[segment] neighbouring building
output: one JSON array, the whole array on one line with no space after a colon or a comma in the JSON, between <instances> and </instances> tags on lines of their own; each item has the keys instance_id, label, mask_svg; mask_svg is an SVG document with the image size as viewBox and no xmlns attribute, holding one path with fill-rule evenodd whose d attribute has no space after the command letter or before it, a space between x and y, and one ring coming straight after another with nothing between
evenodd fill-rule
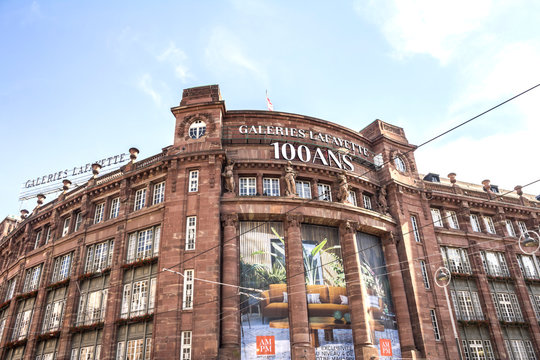
<instances>
[{"instance_id":1,"label":"neighbouring building","mask_svg":"<svg viewBox=\"0 0 540 360\"><path fill-rule=\"evenodd\" d=\"M145 160L137 160L138 149L130 149L131 161L118 170L99 176L99 164L85 185L70 189L66 181L63 193L48 203L39 195L37 208L2 223L0 250L0 360L105 359L391 359L537 359L540 352L540 273L533 252L519 245L539 228L540 202L517 187L512 193L496 187L486 180L479 185L456 181L456 175L418 174L414 154L415 146L409 143L402 128L377 120L358 132L333 123L306 116L279 112L226 110L217 85L185 89L180 105L171 109L176 121L173 144Z\"/></svg>"}]
</instances>

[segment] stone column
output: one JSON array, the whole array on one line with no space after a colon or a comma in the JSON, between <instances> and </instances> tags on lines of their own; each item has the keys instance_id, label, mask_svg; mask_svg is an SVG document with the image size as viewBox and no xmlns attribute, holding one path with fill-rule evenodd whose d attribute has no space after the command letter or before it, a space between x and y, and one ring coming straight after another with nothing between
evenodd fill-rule
<instances>
[{"instance_id":1,"label":"stone column","mask_svg":"<svg viewBox=\"0 0 540 360\"><path fill-rule=\"evenodd\" d=\"M303 251L301 239L301 231L300 227L303 219L302 215L288 215L286 218L286 233L285 244L288 284L287 288L289 296L289 320L291 344L291 359L314 359L315 355L314 349L310 344L310 339L306 291L303 260Z\"/></svg>"},{"instance_id":2,"label":"stone column","mask_svg":"<svg viewBox=\"0 0 540 360\"><path fill-rule=\"evenodd\" d=\"M222 286L221 293L222 297L221 318L221 340L220 359L240 359L240 318L238 288L229 286ZM222 282L226 284L239 285L239 240L237 228L238 226L238 216L235 214L227 214L222 216L223 230L223 252L222 275Z\"/></svg>"},{"instance_id":3,"label":"stone column","mask_svg":"<svg viewBox=\"0 0 540 360\"><path fill-rule=\"evenodd\" d=\"M417 359L420 355L416 347L413 335L412 325L410 319L406 290L404 285L402 273L396 245L395 238L392 233L388 233L387 236L383 237L382 242L388 276L390 283L391 290L398 328L401 348L403 358Z\"/></svg>"}]
</instances>

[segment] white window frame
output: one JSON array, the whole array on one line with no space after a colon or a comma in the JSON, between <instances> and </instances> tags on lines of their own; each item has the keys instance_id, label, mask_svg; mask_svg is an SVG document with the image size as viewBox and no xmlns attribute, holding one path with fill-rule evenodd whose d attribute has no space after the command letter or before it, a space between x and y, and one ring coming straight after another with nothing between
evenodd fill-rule
<instances>
[{"instance_id":1,"label":"white window frame","mask_svg":"<svg viewBox=\"0 0 540 360\"><path fill-rule=\"evenodd\" d=\"M239 180L239 196L255 196L257 191L256 190L256 177L240 177Z\"/></svg>"},{"instance_id":2,"label":"white window frame","mask_svg":"<svg viewBox=\"0 0 540 360\"><path fill-rule=\"evenodd\" d=\"M42 232L44 231L40 230L36 233L34 247L34 249L37 249L39 246L41 240Z\"/></svg>"},{"instance_id":3,"label":"white window frame","mask_svg":"<svg viewBox=\"0 0 540 360\"><path fill-rule=\"evenodd\" d=\"M509 271L504 254L500 252L486 251L482 251L481 256L484 268L484 269L488 275L510 277Z\"/></svg>"},{"instance_id":4,"label":"white window frame","mask_svg":"<svg viewBox=\"0 0 540 360\"><path fill-rule=\"evenodd\" d=\"M470 221L473 232L481 232L481 228L480 223L478 217L478 215L474 214L470 214Z\"/></svg>"},{"instance_id":5,"label":"white window frame","mask_svg":"<svg viewBox=\"0 0 540 360\"><path fill-rule=\"evenodd\" d=\"M94 224L97 224L103 221L104 220L104 216L105 202L101 202L101 203L96 204L95 209L94 220Z\"/></svg>"},{"instance_id":6,"label":"white window frame","mask_svg":"<svg viewBox=\"0 0 540 360\"><path fill-rule=\"evenodd\" d=\"M188 216L186 219L186 237L185 250L195 250L197 233L197 217L195 216Z\"/></svg>"},{"instance_id":7,"label":"white window frame","mask_svg":"<svg viewBox=\"0 0 540 360\"><path fill-rule=\"evenodd\" d=\"M425 261L421 260L419 260L421 271L422 276L425 289L430 289L429 274L428 274Z\"/></svg>"},{"instance_id":8,"label":"white window frame","mask_svg":"<svg viewBox=\"0 0 540 360\"><path fill-rule=\"evenodd\" d=\"M189 192L198 192L199 184L199 170L191 170L189 173Z\"/></svg>"},{"instance_id":9,"label":"white window frame","mask_svg":"<svg viewBox=\"0 0 540 360\"><path fill-rule=\"evenodd\" d=\"M127 263L157 256L159 252L160 237L161 231L161 227L159 225L128 234L128 247L126 259Z\"/></svg>"},{"instance_id":10,"label":"white window frame","mask_svg":"<svg viewBox=\"0 0 540 360\"><path fill-rule=\"evenodd\" d=\"M441 215L440 210L435 208L430 208L431 212L433 224L436 227L444 227Z\"/></svg>"},{"instance_id":11,"label":"white window frame","mask_svg":"<svg viewBox=\"0 0 540 360\"><path fill-rule=\"evenodd\" d=\"M348 202L355 206L358 206L356 192L353 190L349 190L348 193Z\"/></svg>"},{"instance_id":12,"label":"white window frame","mask_svg":"<svg viewBox=\"0 0 540 360\"><path fill-rule=\"evenodd\" d=\"M12 335L12 341L22 340L27 337L29 331L33 313L33 309L28 309L30 310L20 311L17 313Z\"/></svg>"},{"instance_id":13,"label":"white window frame","mask_svg":"<svg viewBox=\"0 0 540 360\"><path fill-rule=\"evenodd\" d=\"M311 184L309 181L297 180L296 179L295 184L296 192L298 197L307 199L311 199L312 198L311 191Z\"/></svg>"},{"instance_id":14,"label":"white window frame","mask_svg":"<svg viewBox=\"0 0 540 360\"><path fill-rule=\"evenodd\" d=\"M121 318L130 318L147 314L150 314L154 312L155 303L156 287L157 277L152 277L152 278L135 281L130 283L124 284L121 308Z\"/></svg>"},{"instance_id":15,"label":"white window frame","mask_svg":"<svg viewBox=\"0 0 540 360\"><path fill-rule=\"evenodd\" d=\"M72 257L72 253L68 253L61 256L56 257L54 261L53 271L51 281L53 283L67 279L69 277L70 273Z\"/></svg>"},{"instance_id":16,"label":"white window frame","mask_svg":"<svg viewBox=\"0 0 540 360\"><path fill-rule=\"evenodd\" d=\"M206 125L204 121L201 120L197 120L191 124L188 130L189 136L190 138L194 139L198 139L205 135L206 131Z\"/></svg>"},{"instance_id":17,"label":"white window frame","mask_svg":"<svg viewBox=\"0 0 540 360\"><path fill-rule=\"evenodd\" d=\"M183 360L191 360L192 358L192 331L182 331L181 336L181 340L180 359Z\"/></svg>"},{"instance_id":18,"label":"white window frame","mask_svg":"<svg viewBox=\"0 0 540 360\"><path fill-rule=\"evenodd\" d=\"M483 216L483 219L485 227L487 232L491 234L496 234L496 230L494 225L493 220L491 216Z\"/></svg>"},{"instance_id":19,"label":"white window frame","mask_svg":"<svg viewBox=\"0 0 540 360\"><path fill-rule=\"evenodd\" d=\"M491 295L496 309L497 317L500 320L510 322L523 322L524 320L522 311L520 307L519 302L515 293L505 292L499 292L493 293L492 291Z\"/></svg>"},{"instance_id":20,"label":"white window frame","mask_svg":"<svg viewBox=\"0 0 540 360\"><path fill-rule=\"evenodd\" d=\"M459 229L459 223L456 212L451 210L447 210L449 211L446 211L446 217L448 221L450 229Z\"/></svg>"},{"instance_id":21,"label":"white window frame","mask_svg":"<svg viewBox=\"0 0 540 360\"><path fill-rule=\"evenodd\" d=\"M462 273L466 273L471 274L472 272L468 256L467 250L462 248L446 247L441 247L443 258L445 263L451 272Z\"/></svg>"},{"instance_id":22,"label":"white window frame","mask_svg":"<svg viewBox=\"0 0 540 360\"><path fill-rule=\"evenodd\" d=\"M406 171L406 166L404 161L401 157L397 156L394 159L394 163L397 170L403 173L407 172Z\"/></svg>"},{"instance_id":23,"label":"white window frame","mask_svg":"<svg viewBox=\"0 0 540 360\"><path fill-rule=\"evenodd\" d=\"M411 215L411 222L413 235L416 242L419 243L421 242L421 237L420 235L418 223L416 215Z\"/></svg>"},{"instance_id":24,"label":"white window frame","mask_svg":"<svg viewBox=\"0 0 540 360\"><path fill-rule=\"evenodd\" d=\"M524 235L528 230L526 225L524 221L517 221L518 227L520 231L521 235Z\"/></svg>"},{"instance_id":25,"label":"white window frame","mask_svg":"<svg viewBox=\"0 0 540 360\"><path fill-rule=\"evenodd\" d=\"M26 270L25 282L24 283L23 289L23 293L25 293L33 291L38 289L40 281L41 276L42 264L38 265Z\"/></svg>"},{"instance_id":26,"label":"white window frame","mask_svg":"<svg viewBox=\"0 0 540 360\"><path fill-rule=\"evenodd\" d=\"M507 232L510 237L516 237L516 233L511 220L507 219L505 220L505 224L506 230Z\"/></svg>"},{"instance_id":27,"label":"white window frame","mask_svg":"<svg viewBox=\"0 0 540 360\"><path fill-rule=\"evenodd\" d=\"M280 186L279 179L277 178L271 178L265 177L267 178L263 178L263 195L268 196L280 196Z\"/></svg>"},{"instance_id":28,"label":"white window frame","mask_svg":"<svg viewBox=\"0 0 540 360\"><path fill-rule=\"evenodd\" d=\"M112 259L114 251L114 240L109 240L97 243L87 246L86 251L85 273L92 273L100 271L111 266L112 264Z\"/></svg>"},{"instance_id":29,"label":"white window frame","mask_svg":"<svg viewBox=\"0 0 540 360\"><path fill-rule=\"evenodd\" d=\"M163 182L156 183L153 187L153 205L155 205L163 202L164 201L165 189L165 181L161 181Z\"/></svg>"},{"instance_id":30,"label":"white window frame","mask_svg":"<svg viewBox=\"0 0 540 360\"><path fill-rule=\"evenodd\" d=\"M493 355L493 351L491 345L490 340L478 340L474 339L472 340L462 340L464 350L466 359L477 360L495 360Z\"/></svg>"},{"instance_id":31,"label":"white window frame","mask_svg":"<svg viewBox=\"0 0 540 360\"><path fill-rule=\"evenodd\" d=\"M69 234L69 233L71 218L70 216L69 216L65 218L63 224L62 237L63 237Z\"/></svg>"},{"instance_id":32,"label":"white window frame","mask_svg":"<svg viewBox=\"0 0 540 360\"><path fill-rule=\"evenodd\" d=\"M4 301L7 301L13 298L15 291L17 280L16 276L13 277L7 281L6 286L6 291ZM1 340L1 336L0 338Z\"/></svg>"},{"instance_id":33,"label":"white window frame","mask_svg":"<svg viewBox=\"0 0 540 360\"><path fill-rule=\"evenodd\" d=\"M51 302L46 305L45 312L42 325L42 334L47 332L60 330L64 314L66 302L65 298L64 299Z\"/></svg>"},{"instance_id":34,"label":"white window frame","mask_svg":"<svg viewBox=\"0 0 540 360\"><path fill-rule=\"evenodd\" d=\"M184 270L183 283L183 293L182 310L193 310L194 288L194 271L195 270L191 269Z\"/></svg>"},{"instance_id":35,"label":"white window frame","mask_svg":"<svg viewBox=\"0 0 540 360\"><path fill-rule=\"evenodd\" d=\"M434 332L435 339L436 341L440 341L441 339L440 332L436 315L435 309L430 309L430 315Z\"/></svg>"},{"instance_id":36,"label":"white window frame","mask_svg":"<svg viewBox=\"0 0 540 360\"><path fill-rule=\"evenodd\" d=\"M45 244L49 244L48 243L51 239L51 228L49 225L47 228L45 240Z\"/></svg>"},{"instance_id":37,"label":"white window frame","mask_svg":"<svg viewBox=\"0 0 540 360\"><path fill-rule=\"evenodd\" d=\"M540 278L540 274L538 274L538 271L534 262L534 260L531 255L528 255L518 254L518 262L519 266L524 278L533 279L538 279Z\"/></svg>"},{"instance_id":38,"label":"white window frame","mask_svg":"<svg viewBox=\"0 0 540 360\"><path fill-rule=\"evenodd\" d=\"M144 208L146 203L146 188L143 188L136 190L134 200L134 206L133 210L136 211L140 210Z\"/></svg>"},{"instance_id":39,"label":"white window frame","mask_svg":"<svg viewBox=\"0 0 540 360\"><path fill-rule=\"evenodd\" d=\"M454 306L454 310L456 314L456 318L459 320L463 320L467 321L472 320L484 320L485 318L479 299L477 291L461 290L451 290L451 295Z\"/></svg>"},{"instance_id":40,"label":"white window frame","mask_svg":"<svg viewBox=\"0 0 540 360\"><path fill-rule=\"evenodd\" d=\"M106 309L108 293L108 289L102 289L100 290L90 291L82 293L79 299L79 305L77 315L76 324L77 326L84 325L88 325L104 321Z\"/></svg>"},{"instance_id":41,"label":"white window frame","mask_svg":"<svg viewBox=\"0 0 540 360\"><path fill-rule=\"evenodd\" d=\"M82 212L80 211L79 210L76 214L75 219L74 232L78 231L79 230L82 223Z\"/></svg>"},{"instance_id":42,"label":"white window frame","mask_svg":"<svg viewBox=\"0 0 540 360\"><path fill-rule=\"evenodd\" d=\"M326 201L330 202L332 201L332 197L331 186L327 184L322 183L318 183L317 186L319 197L318 195L318 200Z\"/></svg>"},{"instance_id":43,"label":"white window frame","mask_svg":"<svg viewBox=\"0 0 540 360\"><path fill-rule=\"evenodd\" d=\"M372 203L370 195L362 194L362 196L364 208L371 210L372 210Z\"/></svg>"},{"instance_id":44,"label":"white window frame","mask_svg":"<svg viewBox=\"0 0 540 360\"><path fill-rule=\"evenodd\" d=\"M117 197L112 199L111 204L110 214L109 218L111 219L116 218L119 216L120 204L120 197Z\"/></svg>"}]
</instances>

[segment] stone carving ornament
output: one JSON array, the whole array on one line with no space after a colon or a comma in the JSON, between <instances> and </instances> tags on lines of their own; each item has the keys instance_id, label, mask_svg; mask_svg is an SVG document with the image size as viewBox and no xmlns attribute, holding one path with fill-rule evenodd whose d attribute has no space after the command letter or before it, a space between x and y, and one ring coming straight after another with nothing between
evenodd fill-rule
<instances>
[{"instance_id":1,"label":"stone carving ornament","mask_svg":"<svg viewBox=\"0 0 540 360\"><path fill-rule=\"evenodd\" d=\"M234 193L235 189L235 183L233 171L234 166L235 162L231 159L228 159L223 174L222 172L222 176L225 180L225 189L230 193Z\"/></svg>"},{"instance_id":2,"label":"stone carving ornament","mask_svg":"<svg viewBox=\"0 0 540 360\"><path fill-rule=\"evenodd\" d=\"M345 171L342 172L342 173L338 175L339 188L338 195L338 200L342 203L348 203L349 189L349 187Z\"/></svg>"},{"instance_id":3,"label":"stone carving ornament","mask_svg":"<svg viewBox=\"0 0 540 360\"><path fill-rule=\"evenodd\" d=\"M296 194L296 188L295 181L296 173L293 168L292 165L291 161L288 161L286 166L285 169L285 174L284 178L286 186L285 191L285 195L288 196L295 196Z\"/></svg>"}]
</instances>

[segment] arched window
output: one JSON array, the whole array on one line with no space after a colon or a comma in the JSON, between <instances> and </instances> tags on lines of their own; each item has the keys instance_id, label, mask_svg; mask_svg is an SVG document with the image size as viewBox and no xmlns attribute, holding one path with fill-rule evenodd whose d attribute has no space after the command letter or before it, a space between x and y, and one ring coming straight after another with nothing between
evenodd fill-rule
<instances>
[{"instance_id":1,"label":"arched window","mask_svg":"<svg viewBox=\"0 0 540 360\"><path fill-rule=\"evenodd\" d=\"M406 172L406 167L404 162L403 159L398 156L397 155L394 159L394 161L396 169L400 171L401 172Z\"/></svg>"},{"instance_id":2,"label":"arched window","mask_svg":"<svg viewBox=\"0 0 540 360\"><path fill-rule=\"evenodd\" d=\"M189 130L189 136L193 139L197 139L201 137L205 134L206 128L206 123L200 120L197 120L190 125Z\"/></svg>"}]
</instances>

